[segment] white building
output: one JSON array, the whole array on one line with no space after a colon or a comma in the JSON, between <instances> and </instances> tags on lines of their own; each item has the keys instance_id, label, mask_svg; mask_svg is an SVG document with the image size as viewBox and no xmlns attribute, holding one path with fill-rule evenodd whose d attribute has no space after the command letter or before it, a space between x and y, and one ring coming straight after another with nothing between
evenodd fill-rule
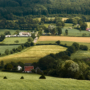
<instances>
[{"instance_id":1,"label":"white building","mask_svg":"<svg viewBox=\"0 0 90 90\"><path fill-rule=\"evenodd\" d=\"M21 32L20 31L19 36L30 36L32 35L28 32Z\"/></svg>"},{"instance_id":2,"label":"white building","mask_svg":"<svg viewBox=\"0 0 90 90\"><path fill-rule=\"evenodd\" d=\"M17 66L17 70L19 71L23 69L22 68L21 66Z\"/></svg>"}]
</instances>

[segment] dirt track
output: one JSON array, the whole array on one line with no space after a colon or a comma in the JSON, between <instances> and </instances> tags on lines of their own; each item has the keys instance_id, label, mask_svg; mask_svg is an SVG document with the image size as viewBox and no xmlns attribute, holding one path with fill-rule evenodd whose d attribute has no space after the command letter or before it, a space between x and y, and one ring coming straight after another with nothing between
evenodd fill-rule
<instances>
[{"instance_id":1,"label":"dirt track","mask_svg":"<svg viewBox=\"0 0 90 90\"><path fill-rule=\"evenodd\" d=\"M83 42L90 43L90 37L73 37L61 36L40 36L39 40L37 41L58 41L56 40L64 41L68 41L79 42Z\"/></svg>"}]
</instances>

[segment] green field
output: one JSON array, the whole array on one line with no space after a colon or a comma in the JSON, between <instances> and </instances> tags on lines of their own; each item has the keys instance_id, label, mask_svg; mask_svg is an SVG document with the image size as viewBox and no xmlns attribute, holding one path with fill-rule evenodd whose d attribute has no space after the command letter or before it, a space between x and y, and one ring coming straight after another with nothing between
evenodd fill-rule
<instances>
[{"instance_id":1,"label":"green field","mask_svg":"<svg viewBox=\"0 0 90 90\"><path fill-rule=\"evenodd\" d=\"M55 45L38 45L40 46L35 46L27 48L24 50L23 50L20 52L10 55L2 57L0 57L0 62L2 60L6 63L13 61L15 62L19 62L20 61L24 63L31 63L36 62L41 58L51 53L55 53L53 54L60 52L61 51L65 51L66 49L66 48L61 46Z\"/></svg>"},{"instance_id":2,"label":"green field","mask_svg":"<svg viewBox=\"0 0 90 90\"><path fill-rule=\"evenodd\" d=\"M62 30L62 34L65 35L65 30L67 29L68 31L68 36L83 36L81 35L85 34L87 34L85 35L90 37L90 32L83 30L80 32L79 30L75 29L73 29L63 28Z\"/></svg>"},{"instance_id":3,"label":"green field","mask_svg":"<svg viewBox=\"0 0 90 90\"><path fill-rule=\"evenodd\" d=\"M16 48L20 45L3 45L1 46L0 47L0 53L4 53L6 49L11 50L14 48Z\"/></svg>"},{"instance_id":4,"label":"green field","mask_svg":"<svg viewBox=\"0 0 90 90\"><path fill-rule=\"evenodd\" d=\"M90 81L84 80L79 80L62 78L58 78L47 76L46 77L45 81L44 79L42 80L39 79L40 75L34 74L28 74L24 73L26 74L20 73L14 73L4 72L0 72L0 90L90 90ZM7 76L8 79L6 80L2 78L5 76ZM22 76L24 76L24 79L22 80L19 78Z\"/></svg>"},{"instance_id":5,"label":"green field","mask_svg":"<svg viewBox=\"0 0 90 90\"><path fill-rule=\"evenodd\" d=\"M28 37L7 37L9 38L5 38L4 41L0 42L0 43L7 44L22 44L26 42L27 42ZM20 42L17 43L14 41L18 40Z\"/></svg>"}]
</instances>

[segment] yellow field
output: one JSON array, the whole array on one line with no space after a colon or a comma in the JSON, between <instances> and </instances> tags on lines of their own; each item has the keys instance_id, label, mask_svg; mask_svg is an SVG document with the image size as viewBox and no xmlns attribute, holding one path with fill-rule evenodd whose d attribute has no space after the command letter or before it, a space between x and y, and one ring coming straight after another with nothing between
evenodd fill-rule
<instances>
[{"instance_id":1,"label":"yellow field","mask_svg":"<svg viewBox=\"0 0 90 90\"><path fill-rule=\"evenodd\" d=\"M69 18L62 18L62 21L64 21L68 19Z\"/></svg>"},{"instance_id":2,"label":"yellow field","mask_svg":"<svg viewBox=\"0 0 90 90\"><path fill-rule=\"evenodd\" d=\"M41 36L38 41L58 41L56 40L64 41L68 41L79 42L83 42L90 43L90 37L73 37L61 36Z\"/></svg>"},{"instance_id":3,"label":"yellow field","mask_svg":"<svg viewBox=\"0 0 90 90\"><path fill-rule=\"evenodd\" d=\"M87 28L90 28L90 22L86 22L87 24Z\"/></svg>"},{"instance_id":4,"label":"yellow field","mask_svg":"<svg viewBox=\"0 0 90 90\"><path fill-rule=\"evenodd\" d=\"M60 52L61 51L65 51L66 49L67 48L56 45L39 45L41 46L36 46L30 47L26 49L21 52L14 54L2 57L0 57L0 62L2 60L6 63L12 61L17 62L21 61L22 62L27 63L30 62L28 63L36 62L42 57L43 57L51 53L55 53L53 54Z\"/></svg>"}]
</instances>

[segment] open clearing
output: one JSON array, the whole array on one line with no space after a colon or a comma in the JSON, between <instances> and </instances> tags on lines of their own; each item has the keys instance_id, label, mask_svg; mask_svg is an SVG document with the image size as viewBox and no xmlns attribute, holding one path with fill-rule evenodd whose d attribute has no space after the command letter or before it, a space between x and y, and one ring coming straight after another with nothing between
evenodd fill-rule
<instances>
[{"instance_id":1,"label":"open clearing","mask_svg":"<svg viewBox=\"0 0 90 90\"><path fill-rule=\"evenodd\" d=\"M24 73L26 74L20 73L14 73L4 72L0 72L0 90L90 90L90 81L84 80L80 80L61 78L57 78L48 76L47 75L45 80L43 79L41 80L39 79L40 75L34 74L28 74ZM5 76L7 76L8 79L6 80L2 78ZM22 76L24 76L24 79L22 80L19 78Z\"/></svg>"},{"instance_id":2,"label":"open clearing","mask_svg":"<svg viewBox=\"0 0 90 90\"><path fill-rule=\"evenodd\" d=\"M39 40L37 41L57 41L58 40L63 41L67 41L80 42L90 43L90 37L73 37L61 36L40 36Z\"/></svg>"},{"instance_id":3,"label":"open clearing","mask_svg":"<svg viewBox=\"0 0 90 90\"><path fill-rule=\"evenodd\" d=\"M40 58L45 56L51 53L55 53L53 54L60 52L61 51L65 51L66 49L66 48L61 46L55 45L38 45L40 46L36 46L30 47L18 53L6 56L2 57L0 57L0 62L2 59L5 63L13 61L15 62L19 62L20 61L24 63L30 63L37 62Z\"/></svg>"}]
</instances>

